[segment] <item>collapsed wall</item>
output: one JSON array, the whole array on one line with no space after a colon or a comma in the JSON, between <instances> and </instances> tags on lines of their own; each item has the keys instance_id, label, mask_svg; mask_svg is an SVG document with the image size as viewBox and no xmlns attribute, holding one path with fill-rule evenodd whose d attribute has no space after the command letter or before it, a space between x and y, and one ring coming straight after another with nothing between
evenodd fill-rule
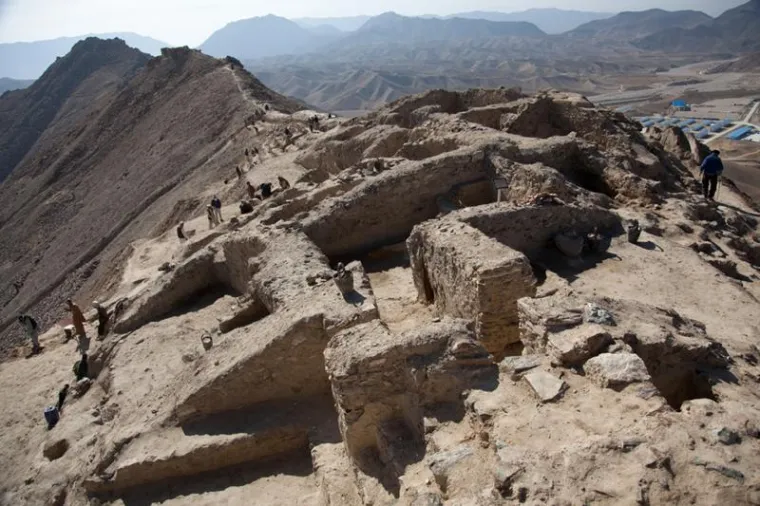
<instances>
[{"instance_id":1,"label":"collapsed wall","mask_svg":"<svg viewBox=\"0 0 760 506\"><path fill-rule=\"evenodd\" d=\"M685 401L697 398L714 398L709 378L718 370L725 369L730 361L725 348L707 335L704 324L684 317L672 309L661 308L633 301L604 298L585 301L565 295L540 299L521 299L518 303L520 326L520 338L528 354L550 353L560 362L579 365L605 349L634 354L641 359L659 392L673 408L679 409Z\"/></svg>"},{"instance_id":2,"label":"collapsed wall","mask_svg":"<svg viewBox=\"0 0 760 506\"><path fill-rule=\"evenodd\" d=\"M400 334L393 334L379 322L372 322L350 328L334 337L325 351L325 366L330 379L339 419L340 431L351 456L360 464L366 449L377 451L381 443L377 436L387 422L403 423L416 440L423 440L422 420L425 407L437 403L459 403L461 391L493 378L495 371L491 357L477 341L467 322L460 320L446 320Z\"/></svg>"}]
</instances>

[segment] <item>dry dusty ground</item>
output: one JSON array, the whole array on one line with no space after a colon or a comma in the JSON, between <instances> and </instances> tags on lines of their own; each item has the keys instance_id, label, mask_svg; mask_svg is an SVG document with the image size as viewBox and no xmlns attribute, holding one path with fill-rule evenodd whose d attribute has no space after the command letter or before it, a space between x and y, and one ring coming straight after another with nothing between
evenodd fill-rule
<instances>
[{"instance_id":1,"label":"dry dusty ground","mask_svg":"<svg viewBox=\"0 0 760 506\"><path fill-rule=\"evenodd\" d=\"M760 286L757 268L738 256L729 233L715 225L725 214L735 224L747 223L758 214L728 187L723 190L716 205L702 202L691 190L650 203L613 204L609 197L569 183L557 172L546 169L561 190L573 189L588 198L606 199L623 219L638 218L645 230L637 245L616 236L606 254L570 261L552 249L529 260L538 282L535 300L626 300L666 308L704 323L708 337L726 348L734 362L711 388L712 400L693 397L672 407L650 384L622 391L597 385L577 367L561 367L543 354L538 368L564 381L568 387L556 402L540 402L526 382L503 368L488 387L464 390L457 402L424 407L424 449L416 459L403 460L405 447L390 437L385 461L378 465L385 471L400 465L399 476L389 482L373 469L352 467L338 426L346 420L335 376L319 378L327 366L319 355L290 357L305 339L292 342L264 383L244 383L269 364L250 366L261 343L280 331L277 311L225 333L219 324L240 311L247 299L229 287L213 286L136 329L92 343L92 356L109 349L108 367L82 398L68 397L60 424L48 432L41 415L63 384L73 382L71 368L77 358L74 342L64 343L60 325L42 335L43 354L0 364L1 393L0 432L0 504L71 506L110 504L122 506L231 504L352 506L356 504L452 505L549 504L561 505L674 504L760 504L759 439L753 434L760 369L749 360L760 332ZM366 286L351 277L362 299L341 298L331 279L321 285L306 275L314 262L329 268L335 259L306 250L309 241L287 243L287 233L300 238L298 227L238 215L236 203L245 191L240 181L219 181L205 190L204 200L218 193L226 204L223 225L210 231L204 213L197 213L185 222L190 241L180 242L171 226L156 237L136 241L112 301L124 296L140 301L160 286L164 297L173 296L159 267L168 262L180 269L220 235L242 241L273 236L284 243L264 245L279 254L253 256L258 272L275 273L264 285L268 289L285 279L305 292L287 291L300 306L279 311L305 315L337 293L340 313L358 319L378 311L365 325L383 327L385 341L362 342L353 353L369 353L442 319L434 306L422 303L404 242L360 255L353 269L366 272ZM186 457L209 442L240 442L225 448L231 453L263 428L270 431L301 420L310 425L309 438L290 452L203 474L190 472L206 459ZM278 119L273 117L270 135L251 131L228 148L238 152L258 141L265 154L256 166L241 162L247 179L259 184L282 175L295 182L305 170L294 162L297 152L318 143L323 134L300 132L294 148L276 148ZM134 467L153 465L160 457L187 468L187 475L113 495L85 496L81 480L108 479L112 463L124 477ZM211 421L191 425L172 421L187 389L206 386L218 380L230 389L212 390ZM322 368L298 389L323 380L329 389L320 396L265 399L268 391L311 364ZM371 233L370 227L391 227L392 208L364 223L346 222L342 235ZM552 158L564 146L551 140L518 138L524 151ZM542 196L547 177L514 184L512 198ZM236 413L212 411L241 390L248 398L263 399ZM380 176L365 177L363 185L392 180L395 175L430 177L412 163ZM340 218L375 194L357 184L356 201L342 200ZM742 444L720 444L713 433L725 426L742 433ZM623 192L637 190L641 179L624 177L616 181ZM433 128L462 128L464 121L434 118ZM729 276L708 261L736 261L737 271ZM495 477L508 463L514 473L495 490ZM46 458L45 449L66 440L64 454ZM214 333L214 347L206 353L199 339L204 332ZM693 245L712 243L713 257L695 252ZM474 135L497 135L481 125L469 125ZM638 325L649 324L647 312L628 316ZM424 153L416 140L398 152ZM353 165L340 173L343 184L351 184ZM429 358L423 351L408 360L417 366ZM287 202L295 208L311 193L305 192ZM519 167L530 175L541 164L528 162ZM305 227L310 223L295 211L289 216ZM389 361L400 346L371 364ZM433 164L450 159L427 152ZM324 186L331 192L339 183L329 177ZM327 198L316 206L320 210L336 202ZM635 154L651 162L650 151L641 150ZM243 224L237 232L230 224L233 216ZM370 395L359 387L343 394ZM554 138L570 143L576 134ZM228 386L239 379L246 388ZM287 211L272 204L273 213ZM441 148L433 141L425 149Z\"/></svg>"}]
</instances>

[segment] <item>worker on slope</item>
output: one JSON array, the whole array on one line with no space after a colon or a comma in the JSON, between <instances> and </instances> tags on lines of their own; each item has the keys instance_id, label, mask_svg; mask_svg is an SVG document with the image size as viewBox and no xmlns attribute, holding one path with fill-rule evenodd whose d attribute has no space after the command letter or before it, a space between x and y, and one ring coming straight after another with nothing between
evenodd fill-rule
<instances>
[{"instance_id":1,"label":"worker on slope","mask_svg":"<svg viewBox=\"0 0 760 506\"><path fill-rule=\"evenodd\" d=\"M89 340L87 337L84 325L85 319L80 307L69 298L67 301L69 311L72 313L72 322L74 326L78 341L78 349L83 355L89 350Z\"/></svg>"},{"instance_id":2,"label":"worker on slope","mask_svg":"<svg viewBox=\"0 0 760 506\"><path fill-rule=\"evenodd\" d=\"M109 315L107 309L101 305L98 301L94 301L92 305L96 309L98 316L98 340L102 340L106 336L107 332L107 327L109 320Z\"/></svg>"},{"instance_id":3,"label":"worker on slope","mask_svg":"<svg viewBox=\"0 0 760 506\"><path fill-rule=\"evenodd\" d=\"M24 328L27 335L30 339L32 343L32 354L38 354L42 349L39 343L38 337L39 335L39 326L37 322L34 318L29 315L20 315L18 318L19 322Z\"/></svg>"},{"instance_id":4,"label":"worker on slope","mask_svg":"<svg viewBox=\"0 0 760 506\"><path fill-rule=\"evenodd\" d=\"M223 217L221 212L222 206L221 200L215 195L211 202L216 218L216 223L218 224L224 221Z\"/></svg>"},{"instance_id":5,"label":"worker on slope","mask_svg":"<svg viewBox=\"0 0 760 506\"><path fill-rule=\"evenodd\" d=\"M246 183L246 187L248 195L251 200L258 198L256 195L256 189L249 180Z\"/></svg>"},{"instance_id":6,"label":"worker on slope","mask_svg":"<svg viewBox=\"0 0 760 506\"><path fill-rule=\"evenodd\" d=\"M209 229L213 229L216 224L217 224L216 214L213 207L209 204L206 209L207 211L207 216L209 223Z\"/></svg>"},{"instance_id":7,"label":"worker on slope","mask_svg":"<svg viewBox=\"0 0 760 506\"><path fill-rule=\"evenodd\" d=\"M720 151L714 149L703 161L700 168L700 174L702 178L703 193L706 198L711 200L714 199L717 190L718 180L719 176L723 173L724 167L720 158Z\"/></svg>"},{"instance_id":8,"label":"worker on slope","mask_svg":"<svg viewBox=\"0 0 760 506\"><path fill-rule=\"evenodd\" d=\"M184 222L180 222L176 229L176 231L177 235L181 242L182 241L187 240L187 237L185 236L184 229Z\"/></svg>"}]
</instances>

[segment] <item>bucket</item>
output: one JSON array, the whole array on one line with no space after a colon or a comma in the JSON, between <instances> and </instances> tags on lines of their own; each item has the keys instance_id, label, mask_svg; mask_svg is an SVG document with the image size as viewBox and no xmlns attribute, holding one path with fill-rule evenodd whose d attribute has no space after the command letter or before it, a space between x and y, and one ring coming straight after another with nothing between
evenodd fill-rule
<instances>
[{"instance_id":1,"label":"bucket","mask_svg":"<svg viewBox=\"0 0 760 506\"><path fill-rule=\"evenodd\" d=\"M49 428L51 428L55 426L59 420L59 413L57 407L53 406L48 406L44 411L44 416Z\"/></svg>"}]
</instances>

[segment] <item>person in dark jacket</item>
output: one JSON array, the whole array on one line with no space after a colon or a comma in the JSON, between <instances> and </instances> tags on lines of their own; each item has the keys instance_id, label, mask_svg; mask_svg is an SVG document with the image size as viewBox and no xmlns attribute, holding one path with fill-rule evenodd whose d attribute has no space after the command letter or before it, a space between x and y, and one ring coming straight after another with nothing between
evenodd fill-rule
<instances>
[{"instance_id":1,"label":"person in dark jacket","mask_svg":"<svg viewBox=\"0 0 760 506\"><path fill-rule=\"evenodd\" d=\"M702 177L703 195L707 198L713 200L717 191L718 179L724 169L720 156L720 151L714 150L703 161L700 168L700 173Z\"/></svg>"},{"instance_id":2,"label":"person in dark jacket","mask_svg":"<svg viewBox=\"0 0 760 506\"><path fill-rule=\"evenodd\" d=\"M67 396L70 387L69 384L65 384L63 388L59 391L58 396L58 401L56 407L59 413L63 412L62 411L63 405Z\"/></svg>"},{"instance_id":3,"label":"person in dark jacket","mask_svg":"<svg viewBox=\"0 0 760 506\"><path fill-rule=\"evenodd\" d=\"M86 353L81 355L81 359L74 364L73 370L77 381L88 377L89 371L88 361L88 357Z\"/></svg>"},{"instance_id":4,"label":"person in dark jacket","mask_svg":"<svg viewBox=\"0 0 760 506\"><path fill-rule=\"evenodd\" d=\"M101 305L98 301L94 301L92 306L96 309L98 317L98 339L101 340L106 336L108 330L109 314L106 308Z\"/></svg>"},{"instance_id":5,"label":"person in dark jacket","mask_svg":"<svg viewBox=\"0 0 760 506\"><path fill-rule=\"evenodd\" d=\"M211 202L212 207L217 220L217 224L224 221L221 210L222 210L222 204L220 200L215 194Z\"/></svg>"}]
</instances>

